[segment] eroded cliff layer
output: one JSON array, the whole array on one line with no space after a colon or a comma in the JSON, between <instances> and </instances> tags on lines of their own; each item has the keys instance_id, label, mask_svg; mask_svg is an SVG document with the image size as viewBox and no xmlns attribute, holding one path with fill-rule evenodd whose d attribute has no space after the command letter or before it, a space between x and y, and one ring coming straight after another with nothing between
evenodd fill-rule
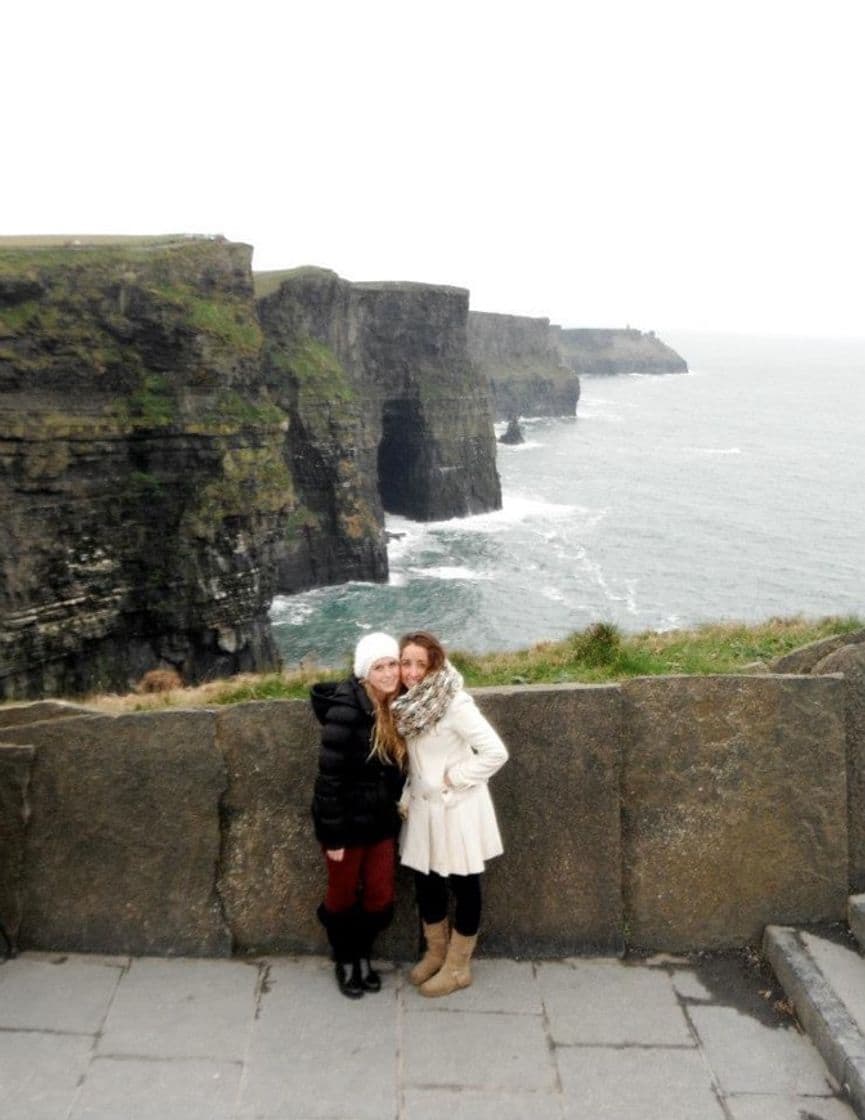
<instances>
[{"instance_id":1,"label":"eroded cliff layer","mask_svg":"<svg viewBox=\"0 0 865 1120\"><path fill-rule=\"evenodd\" d=\"M548 319L471 311L468 320L469 353L476 366L490 381L493 390L496 419L508 419L515 416L574 416L580 391L579 379L564 361L559 345L560 327L551 326Z\"/></svg>"},{"instance_id":2,"label":"eroded cliff layer","mask_svg":"<svg viewBox=\"0 0 865 1120\"><path fill-rule=\"evenodd\" d=\"M335 571L358 550L374 564L382 509L420 520L442 519L498 509L501 503L489 388L470 362L467 345L468 293L462 289L411 283L350 283L325 270L306 268L288 272L256 275L260 317L265 335L265 366L271 391L289 411L295 436L293 465L302 501L321 521L340 524L343 556L334 556Z\"/></svg>"},{"instance_id":3,"label":"eroded cliff layer","mask_svg":"<svg viewBox=\"0 0 865 1120\"><path fill-rule=\"evenodd\" d=\"M688 373L687 363L679 354L656 337L654 331L644 332L631 328L621 329L604 329L583 328L560 330L560 344L564 361L577 374L658 373Z\"/></svg>"},{"instance_id":4,"label":"eroded cliff layer","mask_svg":"<svg viewBox=\"0 0 865 1120\"><path fill-rule=\"evenodd\" d=\"M0 698L125 689L150 667L174 665L188 681L277 663L266 613L273 593L275 564L296 499L284 452L286 416L268 394L261 377L261 331L255 314L249 247L213 239L174 239L0 244Z\"/></svg>"}]
</instances>

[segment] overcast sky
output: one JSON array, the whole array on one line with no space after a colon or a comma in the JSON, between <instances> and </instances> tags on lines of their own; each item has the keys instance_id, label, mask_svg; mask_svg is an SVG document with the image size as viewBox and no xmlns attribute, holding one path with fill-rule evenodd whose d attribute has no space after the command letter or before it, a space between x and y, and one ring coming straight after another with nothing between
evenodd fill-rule
<instances>
[{"instance_id":1,"label":"overcast sky","mask_svg":"<svg viewBox=\"0 0 865 1120\"><path fill-rule=\"evenodd\" d=\"M862 271L865 254L863 0L595 0L591 3L351 0L117 2L24 0L5 6L2 19L0 233L218 233L253 244L256 270L319 264L353 280L412 280L468 287L474 309L546 317L565 326L631 326L813 335L865 335Z\"/></svg>"}]
</instances>

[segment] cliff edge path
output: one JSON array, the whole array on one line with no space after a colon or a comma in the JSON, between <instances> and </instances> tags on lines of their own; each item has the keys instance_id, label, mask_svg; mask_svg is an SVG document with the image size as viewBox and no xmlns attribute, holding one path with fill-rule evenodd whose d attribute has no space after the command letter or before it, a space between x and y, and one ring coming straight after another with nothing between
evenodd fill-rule
<instances>
[{"instance_id":1,"label":"cliff edge path","mask_svg":"<svg viewBox=\"0 0 865 1120\"><path fill-rule=\"evenodd\" d=\"M426 1000L408 983L404 968L384 965L384 990L353 1003L338 993L329 961L317 956L218 960L25 953L0 967L0 1115L5 1120L436 1120L524 1120L571 1120L852 1120L854 1115L810 1040L800 1031L777 984L743 954L690 958L662 955L635 962L600 957L543 962L482 958L476 962L474 986L445 999Z\"/></svg>"}]
</instances>

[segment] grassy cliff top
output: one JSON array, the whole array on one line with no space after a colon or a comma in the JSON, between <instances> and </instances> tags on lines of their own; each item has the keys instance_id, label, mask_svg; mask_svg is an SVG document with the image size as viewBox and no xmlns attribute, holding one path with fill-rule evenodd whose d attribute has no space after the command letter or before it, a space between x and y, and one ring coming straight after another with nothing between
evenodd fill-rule
<instances>
[{"instance_id":1,"label":"grassy cliff top","mask_svg":"<svg viewBox=\"0 0 865 1120\"><path fill-rule=\"evenodd\" d=\"M253 276L256 298L261 299L274 293L285 281L311 279L331 279L342 280L356 290L372 292L396 292L400 291L421 292L425 291L455 294L468 298L468 290L457 286L410 281L347 281L332 270L312 265L306 265L286 270L254 271Z\"/></svg>"},{"instance_id":2,"label":"grassy cliff top","mask_svg":"<svg viewBox=\"0 0 865 1120\"><path fill-rule=\"evenodd\" d=\"M89 235L65 234L63 235L38 235L0 236L0 249L32 250L64 248L76 249L81 248L131 247L136 248L158 247L166 245L201 240L214 240L221 239L221 235L168 234L164 235Z\"/></svg>"},{"instance_id":3,"label":"grassy cliff top","mask_svg":"<svg viewBox=\"0 0 865 1120\"><path fill-rule=\"evenodd\" d=\"M253 279L255 296L259 299L272 294L285 282L290 280L313 279L340 279L337 273L328 269L310 265L304 265L292 269L261 271L253 271Z\"/></svg>"},{"instance_id":4,"label":"grassy cliff top","mask_svg":"<svg viewBox=\"0 0 865 1120\"><path fill-rule=\"evenodd\" d=\"M677 674L701 675L769 671L771 661L812 642L863 630L865 621L854 616L842 617L832 616L816 620L799 617L783 619L774 618L760 624L727 623L705 624L692 629L624 635L612 624L599 623L559 641L542 642L521 651L480 654L452 651L450 656L470 687L522 684L611 683L632 677ZM87 706L103 712L116 713L172 707L208 707L258 700L307 698L311 682L344 677L350 672L348 650L344 666L333 669L308 664L278 673L239 676L193 688L148 695L92 696L83 701Z\"/></svg>"}]
</instances>

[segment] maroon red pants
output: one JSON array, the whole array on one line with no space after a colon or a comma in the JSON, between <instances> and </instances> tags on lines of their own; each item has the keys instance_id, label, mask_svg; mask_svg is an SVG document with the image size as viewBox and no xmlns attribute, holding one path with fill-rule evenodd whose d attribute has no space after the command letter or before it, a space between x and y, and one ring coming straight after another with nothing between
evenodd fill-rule
<instances>
[{"instance_id":1,"label":"maroon red pants","mask_svg":"<svg viewBox=\"0 0 865 1120\"><path fill-rule=\"evenodd\" d=\"M324 904L327 911L334 914L349 910L359 900L364 911L371 913L382 911L393 905L395 894L395 840L390 838L371 845L345 848L343 860L335 861L325 856L328 878L327 891Z\"/></svg>"}]
</instances>

